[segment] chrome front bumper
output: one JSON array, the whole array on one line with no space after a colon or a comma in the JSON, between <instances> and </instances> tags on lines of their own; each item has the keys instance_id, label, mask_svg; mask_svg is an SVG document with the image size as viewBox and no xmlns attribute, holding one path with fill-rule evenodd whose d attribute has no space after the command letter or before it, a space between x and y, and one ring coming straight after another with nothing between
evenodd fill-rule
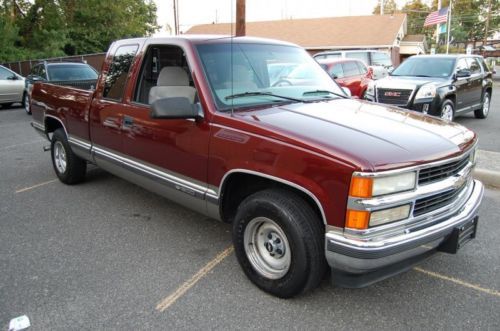
<instances>
[{"instance_id":1,"label":"chrome front bumper","mask_svg":"<svg viewBox=\"0 0 500 331\"><path fill-rule=\"evenodd\" d=\"M353 274L364 274L408 260L431 253L452 233L453 229L466 223L476 216L484 191L482 183L473 179L473 187L466 201L454 214L438 219L429 226L409 229L399 234L386 237L382 236L365 241L358 239L349 238L339 231L330 231L326 233L326 258L331 268L338 271ZM392 274L396 273L392 270Z\"/></svg>"}]
</instances>

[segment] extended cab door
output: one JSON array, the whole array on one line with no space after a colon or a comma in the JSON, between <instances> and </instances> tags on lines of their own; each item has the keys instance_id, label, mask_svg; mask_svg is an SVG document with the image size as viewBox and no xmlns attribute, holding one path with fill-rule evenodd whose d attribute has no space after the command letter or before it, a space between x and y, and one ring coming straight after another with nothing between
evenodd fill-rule
<instances>
[{"instance_id":1,"label":"extended cab door","mask_svg":"<svg viewBox=\"0 0 500 331\"><path fill-rule=\"evenodd\" d=\"M139 47L138 44L132 43L127 45L113 46L109 53L100 79L99 88L96 92L96 96L93 100L90 112L90 136L92 141L95 161L101 167L112 172L116 172L121 165L121 155L123 154L122 131L123 115L124 111L128 106L123 103L125 89L129 76L129 72L134 59Z\"/></svg>"},{"instance_id":2,"label":"extended cab door","mask_svg":"<svg viewBox=\"0 0 500 331\"><path fill-rule=\"evenodd\" d=\"M186 97L190 102L201 110L194 85L191 78L191 70L184 55L184 51L179 46L162 44L149 46L144 55L143 61L135 83L130 86L130 99L124 102L128 105L123 111L123 130L124 158L125 167L131 170L141 184L169 198L182 204L188 204L196 209L204 210L205 206L204 195L207 185L208 150L209 142L209 125L203 118L197 119L155 119L150 116L151 109L150 104L156 100L171 97Z\"/></svg>"}]
</instances>

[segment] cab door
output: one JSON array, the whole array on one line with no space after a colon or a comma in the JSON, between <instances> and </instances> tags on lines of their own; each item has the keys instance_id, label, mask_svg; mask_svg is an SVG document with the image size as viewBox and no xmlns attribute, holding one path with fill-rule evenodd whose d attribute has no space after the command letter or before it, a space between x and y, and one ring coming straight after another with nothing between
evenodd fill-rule
<instances>
[{"instance_id":1,"label":"cab door","mask_svg":"<svg viewBox=\"0 0 500 331\"><path fill-rule=\"evenodd\" d=\"M158 79L163 67L179 67L185 72L192 90L193 84L190 78L190 70L181 48L174 45L151 45L145 53L143 62L135 84L129 87L131 99L126 101L127 107L123 109L123 125L122 125L125 167L133 171L136 179L140 184L177 202L201 211L205 209L204 193L207 187L208 151L210 136L209 125L203 118L197 119L156 119L151 117L150 92L152 87L161 85L163 79ZM201 111L201 107L196 97L192 101Z\"/></svg>"}]
</instances>

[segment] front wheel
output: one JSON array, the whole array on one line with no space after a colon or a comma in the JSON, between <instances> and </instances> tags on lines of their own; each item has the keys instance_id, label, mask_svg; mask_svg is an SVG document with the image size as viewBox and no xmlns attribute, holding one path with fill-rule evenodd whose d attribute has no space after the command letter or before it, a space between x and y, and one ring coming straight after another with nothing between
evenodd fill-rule
<instances>
[{"instance_id":1,"label":"front wheel","mask_svg":"<svg viewBox=\"0 0 500 331\"><path fill-rule=\"evenodd\" d=\"M490 96L489 92L485 92L483 99L483 103L481 108L475 110L474 113L475 117L479 119L484 119L488 116L490 108Z\"/></svg>"},{"instance_id":2,"label":"front wheel","mask_svg":"<svg viewBox=\"0 0 500 331\"><path fill-rule=\"evenodd\" d=\"M256 193L246 198L239 207L233 225L233 242L237 258L243 270L247 276L256 286L269 293L282 298L288 298L318 286L326 271L326 262L324 254L324 228L317 215L303 199L293 193L283 190L264 190Z\"/></svg>"},{"instance_id":3,"label":"front wheel","mask_svg":"<svg viewBox=\"0 0 500 331\"><path fill-rule=\"evenodd\" d=\"M450 100L448 99L444 101L441 107L440 119L441 118L442 119L450 122L453 121L454 117L454 103Z\"/></svg>"},{"instance_id":4,"label":"front wheel","mask_svg":"<svg viewBox=\"0 0 500 331\"><path fill-rule=\"evenodd\" d=\"M60 181L69 185L76 184L84 180L86 172L86 162L73 153L67 140L64 130L60 128L53 133L51 144L51 156L54 169Z\"/></svg>"}]
</instances>

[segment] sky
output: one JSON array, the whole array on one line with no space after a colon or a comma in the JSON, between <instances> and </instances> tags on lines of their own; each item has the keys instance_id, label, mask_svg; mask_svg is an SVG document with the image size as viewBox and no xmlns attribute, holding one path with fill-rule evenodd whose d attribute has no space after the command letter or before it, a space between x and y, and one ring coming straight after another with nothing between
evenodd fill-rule
<instances>
[{"instance_id":1,"label":"sky","mask_svg":"<svg viewBox=\"0 0 500 331\"><path fill-rule=\"evenodd\" d=\"M374 8L380 0L264 0L246 0L246 21L258 21L288 19L346 16L371 15ZM183 32L189 29L192 25L203 24L234 22L236 0L178 0L178 5L180 29ZM162 26L162 34L168 33L168 25L173 30L174 25L173 12L173 0L154 0L157 5L158 24ZM403 6L407 0L396 0L399 7Z\"/></svg>"}]
</instances>

